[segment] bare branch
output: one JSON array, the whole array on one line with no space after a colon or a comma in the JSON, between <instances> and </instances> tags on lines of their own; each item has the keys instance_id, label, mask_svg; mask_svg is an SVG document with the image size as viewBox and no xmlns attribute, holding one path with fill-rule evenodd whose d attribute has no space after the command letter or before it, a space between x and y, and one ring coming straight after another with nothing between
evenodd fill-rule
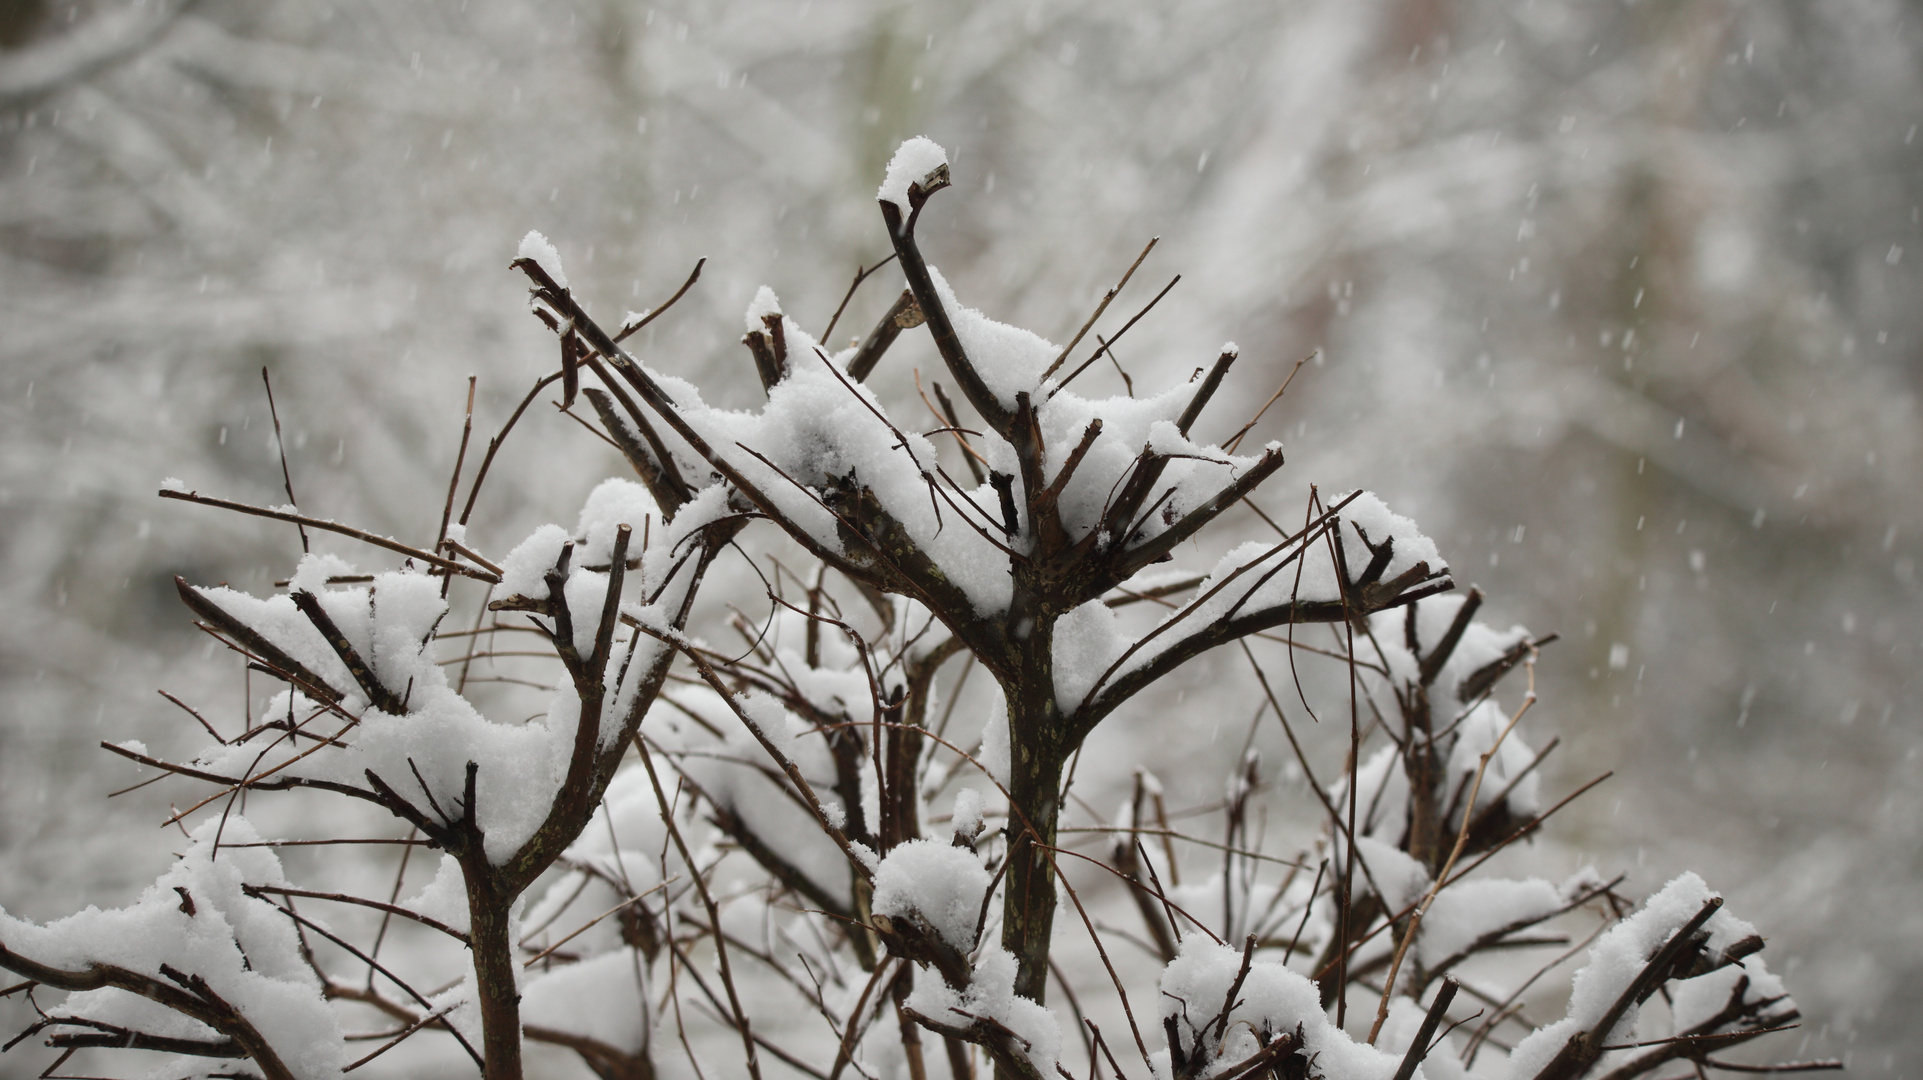
<instances>
[{"instance_id":1,"label":"bare branch","mask_svg":"<svg viewBox=\"0 0 1923 1080\"><path fill-rule=\"evenodd\" d=\"M446 571L494 583L499 583L499 577L487 571L469 567L449 559L341 523L201 495L197 492L186 492L163 488L156 493L161 497L232 510L250 515L294 523L350 537L409 557Z\"/></svg>"}]
</instances>

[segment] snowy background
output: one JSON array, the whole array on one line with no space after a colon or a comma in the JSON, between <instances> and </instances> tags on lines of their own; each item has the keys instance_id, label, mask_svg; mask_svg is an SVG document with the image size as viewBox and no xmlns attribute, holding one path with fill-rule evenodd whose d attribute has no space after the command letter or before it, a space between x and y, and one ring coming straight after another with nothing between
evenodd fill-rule
<instances>
[{"instance_id":1,"label":"snowy background","mask_svg":"<svg viewBox=\"0 0 1923 1080\"><path fill-rule=\"evenodd\" d=\"M1917 268L1923 261L1923 9L1894 0L1599 2L1436 0L696 3L288 0L275 4L17 0L0 8L0 904L34 919L125 900L166 863L165 784L106 801L135 778L95 744L138 737L162 753L188 733L156 687L238 714L244 686L229 664L206 660L170 577L265 590L299 551L290 529L154 498L162 477L252 503L285 502L259 370L271 368L300 505L423 544L438 521L469 374L478 375L477 435L489 435L554 355L506 262L530 227L561 246L577 293L608 314L659 303L705 255L703 281L643 342L649 362L704 383L711 401L748 406L760 396L735 328L762 283L811 329L825 324L854 270L888 252L872 193L895 145L923 133L949 148L956 182L922 224L923 247L973 305L1063 341L1151 234L1163 239L1117 310L1132 310L1177 272L1183 280L1118 351L1138 387L1184 379L1232 338L1243 358L1200 433L1232 432L1299 357L1321 350L1256 434L1288 443L1294 489L1370 486L1437 540L1461 580L1489 593L1485 619L1563 633L1541 662L1537 729L1565 740L1545 779L1555 796L1608 768L1620 773L1550 830L1573 858L1629 869L1639 894L1693 867L1761 929L1806 1014L1811 1053L1849 1054L1854 1076L1898 1076L1923 1050L1911 1003L1923 996L1923 759L1915 668L1923 643L1916 560L1923 547L1923 317ZM1219 716L1248 716L1259 689L1201 666L1116 721L1087 764L1099 788L1151 753L1177 804L1220 793ZM571 522L587 490L622 463L570 420L537 407L498 468L471 537L498 551L547 519ZM934 350L914 331L874 378L905 411ZM888 271L858 295L836 337L865 332L900 288Z\"/></svg>"}]
</instances>

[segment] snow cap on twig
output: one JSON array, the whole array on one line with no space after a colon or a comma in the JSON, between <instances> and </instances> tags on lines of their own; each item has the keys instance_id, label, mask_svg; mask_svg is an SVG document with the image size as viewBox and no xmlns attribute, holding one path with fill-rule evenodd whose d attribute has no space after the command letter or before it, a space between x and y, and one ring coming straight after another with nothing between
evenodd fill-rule
<instances>
[{"instance_id":1,"label":"snow cap on twig","mask_svg":"<svg viewBox=\"0 0 1923 1080\"><path fill-rule=\"evenodd\" d=\"M906 141L898 148L888 167L884 181L878 192L878 200L895 203L905 215L913 210L909 198L910 185L918 184L926 188L926 178L949 165L947 154L941 146L924 137L918 136Z\"/></svg>"}]
</instances>

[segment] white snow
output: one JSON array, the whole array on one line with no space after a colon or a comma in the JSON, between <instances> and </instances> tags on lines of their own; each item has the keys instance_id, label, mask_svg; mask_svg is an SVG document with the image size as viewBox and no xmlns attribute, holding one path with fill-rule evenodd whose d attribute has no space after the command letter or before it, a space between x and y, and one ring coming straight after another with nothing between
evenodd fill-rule
<instances>
[{"instance_id":1,"label":"white snow","mask_svg":"<svg viewBox=\"0 0 1923 1080\"><path fill-rule=\"evenodd\" d=\"M766 772L774 767L767 753L721 700L703 687L675 691L675 700L729 735L718 746L704 735L694 737L669 708L656 708L646 720L651 739L672 750L687 738L703 749L682 758L681 767L709 798L736 816L752 832L826 893L848 902L849 871L846 858L787 785L786 778L776 781ZM809 734L811 726L787 711L777 699L763 693L742 694L741 703L756 727L783 755L792 760L819 795L832 796L836 771L824 739ZM638 827L630 824L623 827L623 845L630 843L625 835ZM647 813L637 801L636 815Z\"/></svg>"},{"instance_id":2,"label":"white snow","mask_svg":"<svg viewBox=\"0 0 1923 1080\"><path fill-rule=\"evenodd\" d=\"M1405 1055L1419 1033L1427 1010L1427 1002L1419 1003L1406 996L1398 995L1394 999L1375 1046L1381 1050L1398 1056ZM1418 1074L1429 1080L1471 1080L1472 1075L1460 1062L1457 1035L1443 1035L1436 1047L1421 1063ZM1436 991L1432 988L1429 995L1431 1002Z\"/></svg>"},{"instance_id":3,"label":"white snow","mask_svg":"<svg viewBox=\"0 0 1923 1080\"><path fill-rule=\"evenodd\" d=\"M651 1010L647 992L646 961L631 949L621 949L543 972L528 980L523 990L521 1013L523 1023L590 1038L630 1054L640 1052L649 1042Z\"/></svg>"},{"instance_id":4,"label":"white snow","mask_svg":"<svg viewBox=\"0 0 1923 1080\"><path fill-rule=\"evenodd\" d=\"M1391 912L1400 913L1410 908L1422 898L1430 884L1429 875L1421 864L1398 848L1366 835L1357 838L1356 855L1366 869L1367 879L1376 885L1386 906ZM1338 853L1335 858L1343 858L1344 854Z\"/></svg>"},{"instance_id":5,"label":"white snow","mask_svg":"<svg viewBox=\"0 0 1923 1080\"><path fill-rule=\"evenodd\" d=\"M1700 877L1686 871L1645 902L1642 909L1605 932L1589 950L1587 963L1575 976L1566 1018L1536 1031L1517 1045L1510 1058L1508 1076L1519 1080L1536 1075L1574 1034L1594 1027L1637 976L1650 958L1714 896ZM1754 927L1719 908L1706 924L1708 952L1713 956L1755 933ZM1629 1042L1640 1010L1632 1003L1615 1027L1601 1035L1603 1043Z\"/></svg>"},{"instance_id":6,"label":"white snow","mask_svg":"<svg viewBox=\"0 0 1923 1080\"><path fill-rule=\"evenodd\" d=\"M896 846L882 860L875 876L872 911L893 918L920 917L942 940L964 954L974 949L977 923L991 876L973 851L941 841L919 839Z\"/></svg>"},{"instance_id":7,"label":"white snow","mask_svg":"<svg viewBox=\"0 0 1923 1080\"><path fill-rule=\"evenodd\" d=\"M1742 998L1744 1004L1753 1006L1773 1000L1765 1015L1786 1016L1796 1010L1779 977L1768 971L1761 956L1750 956L1739 962L1691 979L1677 981L1670 987L1673 1030L1678 1034L1688 1032L1709 1022L1730 1003L1739 983L1745 983Z\"/></svg>"},{"instance_id":8,"label":"white snow","mask_svg":"<svg viewBox=\"0 0 1923 1080\"><path fill-rule=\"evenodd\" d=\"M911 212L908 191L911 184L919 184L938 168L948 164L947 152L939 145L925 137L917 136L907 140L900 145L888 165L884 180L877 193L878 201L892 202L899 207L904 216Z\"/></svg>"},{"instance_id":9,"label":"white snow","mask_svg":"<svg viewBox=\"0 0 1923 1080\"><path fill-rule=\"evenodd\" d=\"M1465 791L1472 785L1482 757L1501 737L1503 742L1491 758L1476 797L1475 812L1487 809L1507 789L1506 806L1511 814L1526 818L1540 810L1540 773L1520 774L1534 760L1534 753L1514 729L1504 738L1501 733L1509 726L1510 716L1492 701L1486 701L1473 709L1460 725L1448 758L1446 769L1454 788ZM1451 830L1461 827L1459 814L1450 824Z\"/></svg>"},{"instance_id":10,"label":"white snow","mask_svg":"<svg viewBox=\"0 0 1923 1080\"><path fill-rule=\"evenodd\" d=\"M1335 1026L1323 1009L1315 982L1275 961L1256 957L1236 996L1239 1002L1231 1011L1225 1036L1215 1039L1213 1022L1226 1002L1242 960L1240 951L1209 941L1199 933L1184 938L1178 957L1165 968L1161 981L1161 1017L1175 1017L1185 1053L1193 1048L1199 1033L1203 1053L1213 1059L1204 1076L1221 1072L1250 1056L1275 1037L1302 1028L1303 1044L1294 1054L1314 1059L1316 1073L1345 1080L1390 1080L1403 1056L1360 1043ZM1157 1052L1158 1074L1167 1076L1168 1051Z\"/></svg>"},{"instance_id":11,"label":"white snow","mask_svg":"<svg viewBox=\"0 0 1923 1080\"><path fill-rule=\"evenodd\" d=\"M556 566L561 550L571 539L559 525L550 524L542 526L518 545L502 560L503 580L499 588L505 595L526 597L539 600L547 600L549 592L544 576Z\"/></svg>"},{"instance_id":12,"label":"white snow","mask_svg":"<svg viewBox=\"0 0 1923 1080\"><path fill-rule=\"evenodd\" d=\"M980 748L976 755L977 760L990 777L1005 786L1009 783L1011 746L1009 717L1006 701L1002 696L996 694L991 704L990 715L982 731Z\"/></svg>"},{"instance_id":13,"label":"white snow","mask_svg":"<svg viewBox=\"0 0 1923 1080\"><path fill-rule=\"evenodd\" d=\"M1417 956L1424 966L1432 968L1469 947L1484 935L1557 910L1567 901L1562 891L1542 879L1513 880L1487 879L1458 882L1439 893L1424 918L1417 944Z\"/></svg>"},{"instance_id":14,"label":"white snow","mask_svg":"<svg viewBox=\"0 0 1923 1080\"><path fill-rule=\"evenodd\" d=\"M1001 1023L1019 1039L1029 1061L1045 1076L1055 1073L1062 1039L1059 1021L1052 1011L1012 991L1017 966L1013 957L999 946L988 946L976 963L968 988L960 994L944 984L939 976L925 968L917 971L915 989L906 1002L907 1006L941 1023L962 1027L971 1026L977 1016Z\"/></svg>"},{"instance_id":15,"label":"white snow","mask_svg":"<svg viewBox=\"0 0 1923 1080\"><path fill-rule=\"evenodd\" d=\"M782 310L775 292L768 285L761 285L744 315L744 324L748 333L766 333L766 326L764 321L768 316L782 316Z\"/></svg>"},{"instance_id":16,"label":"white snow","mask_svg":"<svg viewBox=\"0 0 1923 1080\"><path fill-rule=\"evenodd\" d=\"M971 842L983 827L983 800L980 791L971 787L965 787L958 790L955 795L951 820L953 834Z\"/></svg>"},{"instance_id":17,"label":"white snow","mask_svg":"<svg viewBox=\"0 0 1923 1080\"><path fill-rule=\"evenodd\" d=\"M1053 666L1057 706L1066 714L1074 711L1100 678L1132 642L1120 627L1115 611L1098 599L1081 605L1057 620L1052 644Z\"/></svg>"},{"instance_id":18,"label":"white snow","mask_svg":"<svg viewBox=\"0 0 1923 1080\"><path fill-rule=\"evenodd\" d=\"M162 980L161 966L198 976L260 1031L295 1075L316 1080L338 1076L348 1057L339 1022L321 992L319 981L302 959L293 923L272 904L245 896L242 885L286 886L280 863L269 847L231 847L263 840L248 821L236 814L210 818L193 830L186 852L127 908L104 911L93 907L41 927L0 912L0 944L37 962L67 970L82 970L96 963L116 966ZM128 1026L160 1035L206 1038L214 1034L199 1023L158 1011L153 1004L124 991L107 989L73 995L50 1012ZM178 889L185 890L195 910L189 915ZM213 847L217 834L223 845L216 860Z\"/></svg>"},{"instance_id":19,"label":"white snow","mask_svg":"<svg viewBox=\"0 0 1923 1080\"><path fill-rule=\"evenodd\" d=\"M401 906L466 934L470 928L470 912L464 879L458 860L449 855L443 855L434 878L417 894L400 902Z\"/></svg>"},{"instance_id":20,"label":"white snow","mask_svg":"<svg viewBox=\"0 0 1923 1080\"><path fill-rule=\"evenodd\" d=\"M539 231L530 230L519 243L518 257L532 259L541 266L560 288L567 289L569 285L557 248Z\"/></svg>"},{"instance_id":21,"label":"white snow","mask_svg":"<svg viewBox=\"0 0 1923 1080\"><path fill-rule=\"evenodd\" d=\"M1037 391L1041 375L1059 352L1059 347L1031 331L994 320L978 310L964 306L938 269L931 265L928 269L934 288L963 348L982 380L1005 409L1015 409L1017 393Z\"/></svg>"},{"instance_id":22,"label":"white snow","mask_svg":"<svg viewBox=\"0 0 1923 1080\"><path fill-rule=\"evenodd\" d=\"M1229 619L1255 616L1299 602L1331 602L1340 599L1335 563L1319 533L1307 543L1244 542L1224 555L1196 591L1197 601L1167 615L1161 626L1133 642L1119 637L1100 614L1078 610L1058 623L1057 658L1057 693L1066 711L1079 706L1091 686L1099 687L1143 666L1197 632ZM1443 568L1435 545L1407 519L1393 513L1370 492L1359 493L1342 512L1342 537L1350 574L1359 575L1373 556L1349 523L1361 522L1376 546L1393 536L1396 544L1382 577L1390 580L1422 561L1434 572ZM1173 519L1214 496L1239 470L1254 466L1256 458L1228 458L1217 460L1177 460L1164 474L1164 486L1175 481L1177 496L1164 503ZM1157 452L1185 452L1218 459L1221 453L1181 441L1172 423L1147 424ZM1123 659L1106 681L1098 682L1103 670L1088 670L1106 658L1103 668ZM1077 475L1099 478L1102 472L1085 464ZM1143 534L1159 533L1165 525L1144 525ZM1064 393L1051 400L1051 407L1073 396ZM1107 440L1107 427L1097 447Z\"/></svg>"},{"instance_id":23,"label":"white snow","mask_svg":"<svg viewBox=\"0 0 1923 1080\"><path fill-rule=\"evenodd\" d=\"M1528 630L1519 624L1499 632L1481 621L1471 620L1436 679L1433 694L1441 709L1456 703L1462 681L1495 660L1517 644L1530 638ZM1396 680L1416 682L1418 658L1405 647L1408 609L1396 609L1372 616L1374 632L1371 639ZM1427 658L1446 634L1465 600L1467 594L1447 594L1424 598L1414 605L1417 648Z\"/></svg>"}]
</instances>

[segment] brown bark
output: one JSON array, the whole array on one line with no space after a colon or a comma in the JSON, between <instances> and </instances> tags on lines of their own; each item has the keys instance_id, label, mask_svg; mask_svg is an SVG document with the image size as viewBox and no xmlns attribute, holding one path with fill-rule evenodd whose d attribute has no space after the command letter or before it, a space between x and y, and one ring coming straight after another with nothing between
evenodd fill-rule
<instances>
[{"instance_id":1,"label":"brown bark","mask_svg":"<svg viewBox=\"0 0 1923 1080\"><path fill-rule=\"evenodd\" d=\"M477 1002L481 1017L486 1080L518 1080L522 1076L521 1031L514 943L509 924L509 911L514 898L498 896L489 886L490 874L469 872L466 876L469 894L471 948L476 979ZM470 857L485 860L485 854L477 851Z\"/></svg>"}]
</instances>

